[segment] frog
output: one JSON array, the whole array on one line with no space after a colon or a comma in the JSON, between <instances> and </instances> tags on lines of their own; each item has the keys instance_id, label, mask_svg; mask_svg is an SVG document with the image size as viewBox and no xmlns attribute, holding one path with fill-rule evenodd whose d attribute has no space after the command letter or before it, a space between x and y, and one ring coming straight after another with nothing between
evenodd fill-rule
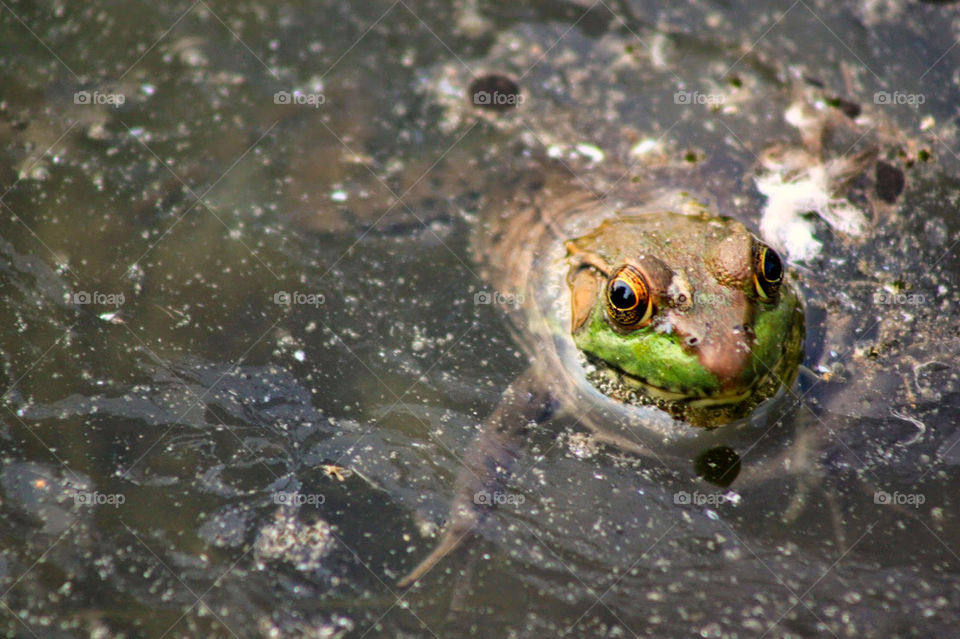
<instances>
[{"instance_id":1,"label":"frog","mask_svg":"<svg viewBox=\"0 0 960 639\"><path fill-rule=\"evenodd\" d=\"M466 456L451 517L436 549L398 583L407 587L422 577L484 518L492 505L475 496L494 494L503 486L522 451L528 425L547 422L558 412L601 402L615 419L580 419L598 441L643 457L652 452L631 436L638 430L658 436L657 455L665 455L673 445L681 457L682 442L697 441L699 433L745 420L757 410L781 397L793 385L804 350L804 306L782 257L740 222L682 191L635 193L632 205L619 207L593 192L578 191L538 174L532 188L514 185L520 192L538 192L520 211L492 207L475 238L474 253L486 258L485 274L499 298L526 300L507 314L532 365L505 392Z\"/></svg>"}]
</instances>

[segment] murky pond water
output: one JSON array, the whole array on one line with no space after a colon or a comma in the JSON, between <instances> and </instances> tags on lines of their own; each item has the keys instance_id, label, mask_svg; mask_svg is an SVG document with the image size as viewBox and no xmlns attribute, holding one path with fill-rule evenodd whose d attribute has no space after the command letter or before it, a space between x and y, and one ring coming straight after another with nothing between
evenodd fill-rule
<instances>
[{"instance_id":1,"label":"murky pond water","mask_svg":"<svg viewBox=\"0 0 960 639\"><path fill-rule=\"evenodd\" d=\"M0 626L7 636L482 636L947 636L960 624L960 479L958 257L960 12L947 2L766 2L762 12L721 2L437 2L263 3L202 1L194 3L7 3L0 7L0 275L3 409L0 416ZM532 431L504 503L465 548L453 553L409 590L395 585L431 548L448 509L464 452L505 388L530 358L493 304L470 242L479 211L510 198L511 177L534 166L569 172L589 188L614 191L625 166L632 178L683 185L758 230L765 201L756 180L770 148L800 146L802 134L785 114L797 102L817 105L852 128L824 142L833 158L875 149L881 161L839 198L869 214L858 233L837 232L808 215L819 249L791 256L807 303L806 372L784 400L744 427L703 432L683 457L641 458L589 442L573 409ZM517 109L483 109L467 103L471 82L489 72L512 77L521 87ZM723 489L704 480L702 450L736 453L744 478Z\"/></svg>"}]
</instances>

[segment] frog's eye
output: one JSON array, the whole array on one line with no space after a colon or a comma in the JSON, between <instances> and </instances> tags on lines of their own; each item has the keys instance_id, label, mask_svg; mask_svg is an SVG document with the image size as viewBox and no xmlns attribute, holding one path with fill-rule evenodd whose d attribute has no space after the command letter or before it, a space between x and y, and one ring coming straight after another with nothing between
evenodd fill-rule
<instances>
[{"instance_id":1,"label":"frog's eye","mask_svg":"<svg viewBox=\"0 0 960 639\"><path fill-rule=\"evenodd\" d=\"M762 300L770 300L776 298L782 281L783 273L783 264L778 254L772 248L756 242L753 249L754 257L754 272L753 279L756 292Z\"/></svg>"},{"instance_id":2,"label":"frog's eye","mask_svg":"<svg viewBox=\"0 0 960 639\"><path fill-rule=\"evenodd\" d=\"M646 279L638 269L632 266L623 266L616 270L610 278L607 287L607 311L612 320L616 322L621 328L632 329L638 328L648 323L652 315L654 306Z\"/></svg>"}]
</instances>

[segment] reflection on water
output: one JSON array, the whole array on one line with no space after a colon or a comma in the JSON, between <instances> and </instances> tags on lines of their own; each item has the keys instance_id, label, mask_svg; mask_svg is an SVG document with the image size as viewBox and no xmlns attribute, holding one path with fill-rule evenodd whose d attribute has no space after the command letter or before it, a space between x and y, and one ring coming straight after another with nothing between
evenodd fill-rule
<instances>
[{"instance_id":1,"label":"reflection on water","mask_svg":"<svg viewBox=\"0 0 960 639\"><path fill-rule=\"evenodd\" d=\"M660 3L639 0L605 3L307 3L205 2L146 7L13 3L0 7L0 119L3 414L0 425L0 623L7 636L528 636L763 635L905 636L954 629L958 621L957 408L957 173L955 9L947 4L775 2L764 13L706 2ZM509 493L470 547L456 551L408 593L395 582L429 551L449 506L462 455L502 391L527 363L495 304L476 303L485 267L472 261L469 238L477 209L522 166L549 156L590 180L612 162L695 163L699 189L756 228L758 156L773 143L799 142L782 114L801 88L818 85L839 117L857 117L883 160L856 192L877 194L864 241L818 229L823 255L795 266L808 300L807 374L763 431L706 432L678 462L640 459L589 442L571 418L536 427ZM517 108L484 108L470 93ZM863 140L832 141L839 156Z\"/></svg>"}]
</instances>

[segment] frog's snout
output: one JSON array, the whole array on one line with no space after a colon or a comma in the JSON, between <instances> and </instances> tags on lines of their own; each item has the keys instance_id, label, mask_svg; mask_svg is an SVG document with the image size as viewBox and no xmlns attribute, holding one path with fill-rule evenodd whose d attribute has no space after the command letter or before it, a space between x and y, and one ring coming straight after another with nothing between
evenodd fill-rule
<instances>
[{"instance_id":1,"label":"frog's snout","mask_svg":"<svg viewBox=\"0 0 960 639\"><path fill-rule=\"evenodd\" d=\"M698 359L703 368L717 378L720 391L741 386L745 381L750 382L744 377L751 367L752 355L752 338L750 328L740 322L707 321L701 326L684 329L677 327L684 344Z\"/></svg>"}]
</instances>

